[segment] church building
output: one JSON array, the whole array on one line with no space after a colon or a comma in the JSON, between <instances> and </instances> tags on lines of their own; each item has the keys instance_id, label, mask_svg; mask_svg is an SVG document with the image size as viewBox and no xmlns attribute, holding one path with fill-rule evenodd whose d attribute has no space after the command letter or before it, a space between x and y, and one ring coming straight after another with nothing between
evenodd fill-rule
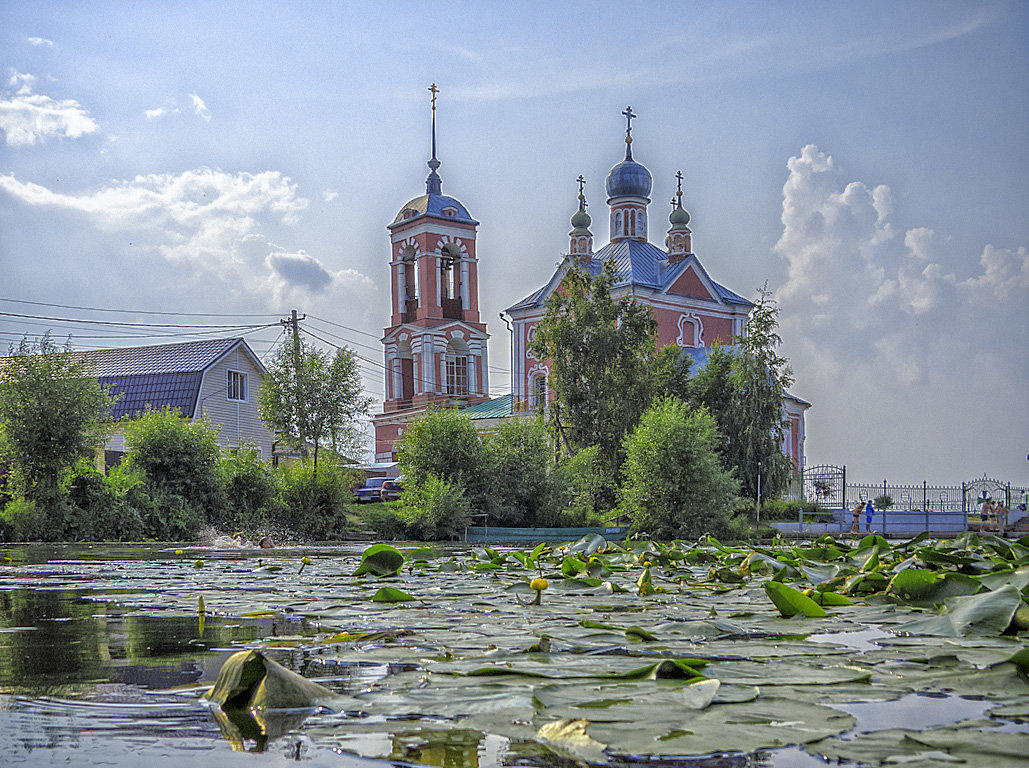
<instances>
[{"instance_id":1,"label":"church building","mask_svg":"<svg viewBox=\"0 0 1029 768\"><path fill-rule=\"evenodd\" d=\"M632 156L632 108L626 108L625 156L608 172L606 183L610 241L596 249L584 191L585 180L579 176L578 210L572 215L568 255L543 286L505 310L512 326L511 361L512 393L491 400L488 395L486 327L479 319L475 241L477 223L458 200L442 195L435 144L435 89L433 93L432 152L425 194L406 204L389 227L392 250L391 271L392 317L385 334L386 396L383 412L375 417L376 461L395 460L395 446L406 424L431 407L457 405L482 426L545 406L548 396L549 361L537 359L529 350L535 328L545 313L545 304L574 263L597 275L606 261L613 261L619 278L611 293L616 299L628 295L650 307L657 324L658 345L677 344L702 367L713 343L730 344L733 336L742 334L753 303L713 280L694 252L690 216L682 205L682 173L676 173L677 184L663 249L648 240L648 221L653 175ZM798 467L804 467L804 414L811 404L788 394L783 405L788 426L782 448Z\"/></svg>"}]
</instances>

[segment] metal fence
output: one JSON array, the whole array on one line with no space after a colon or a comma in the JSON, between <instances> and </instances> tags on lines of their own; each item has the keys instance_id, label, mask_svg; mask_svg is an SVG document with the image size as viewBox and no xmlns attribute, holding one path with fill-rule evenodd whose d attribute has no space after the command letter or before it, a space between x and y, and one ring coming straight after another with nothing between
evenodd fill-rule
<instances>
[{"instance_id":1,"label":"metal fence","mask_svg":"<svg viewBox=\"0 0 1029 768\"><path fill-rule=\"evenodd\" d=\"M852 510L858 503L872 501L875 508L870 526L863 513L858 520L858 532L870 530L885 534L912 534L924 531L935 533L953 533L976 528L981 524L980 509L985 500L1003 501L1009 511L1008 526L1012 526L1026 515L1024 506L1029 500L1029 489L985 476L958 484L898 483L885 480L873 484L848 481L846 466L818 465L796 475L785 498L815 502L833 512L833 521L819 524L805 523L801 514L796 525L801 532L845 533L852 530L854 521ZM888 496L889 505L873 503ZM823 526L824 531L814 529Z\"/></svg>"}]
</instances>

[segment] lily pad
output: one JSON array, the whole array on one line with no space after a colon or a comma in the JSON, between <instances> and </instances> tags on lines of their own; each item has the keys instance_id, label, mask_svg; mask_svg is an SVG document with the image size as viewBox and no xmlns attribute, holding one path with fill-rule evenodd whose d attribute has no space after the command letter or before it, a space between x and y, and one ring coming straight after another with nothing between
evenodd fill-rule
<instances>
[{"instance_id":1,"label":"lily pad","mask_svg":"<svg viewBox=\"0 0 1029 768\"><path fill-rule=\"evenodd\" d=\"M367 548L363 554L359 565L352 575L356 576L371 574L379 577L394 576L398 574L405 560L404 555L396 548L387 544L376 544Z\"/></svg>"},{"instance_id":2,"label":"lily pad","mask_svg":"<svg viewBox=\"0 0 1029 768\"><path fill-rule=\"evenodd\" d=\"M205 698L221 706L223 710L246 710L291 709L313 707L329 702L335 697L332 691L291 671L255 649L235 653L226 660L212 689L205 694Z\"/></svg>"}]
</instances>

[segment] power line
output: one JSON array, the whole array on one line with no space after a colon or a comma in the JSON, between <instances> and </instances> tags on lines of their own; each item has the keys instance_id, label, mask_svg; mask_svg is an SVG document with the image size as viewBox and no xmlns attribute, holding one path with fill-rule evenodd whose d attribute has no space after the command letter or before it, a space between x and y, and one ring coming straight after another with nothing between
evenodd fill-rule
<instances>
[{"instance_id":1,"label":"power line","mask_svg":"<svg viewBox=\"0 0 1029 768\"><path fill-rule=\"evenodd\" d=\"M77 310L150 315L161 315L185 317L277 317L277 314L267 313L262 314L228 313L223 314L215 313L195 313L142 310L136 310L90 307L24 300L6 298L0 297L0 302L5 302Z\"/></svg>"},{"instance_id":2,"label":"power line","mask_svg":"<svg viewBox=\"0 0 1029 768\"><path fill-rule=\"evenodd\" d=\"M274 322L263 324L184 324L148 323L84 319L25 314L0 311L0 316L12 317L21 319L46 320L57 322L122 327L157 328L218 328L222 329L271 327L278 324Z\"/></svg>"}]
</instances>

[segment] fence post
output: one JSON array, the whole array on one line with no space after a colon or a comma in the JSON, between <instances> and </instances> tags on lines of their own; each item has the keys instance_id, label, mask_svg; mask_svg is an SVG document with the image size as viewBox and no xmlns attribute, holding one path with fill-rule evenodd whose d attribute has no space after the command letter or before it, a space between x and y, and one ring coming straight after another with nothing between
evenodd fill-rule
<instances>
[{"instance_id":1,"label":"fence post","mask_svg":"<svg viewBox=\"0 0 1029 768\"><path fill-rule=\"evenodd\" d=\"M842 470L842 496L843 508L844 510L848 509L847 496L846 469L847 466L843 465Z\"/></svg>"},{"instance_id":2,"label":"fence post","mask_svg":"<svg viewBox=\"0 0 1029 768\"><path fill-rule=\"evenodd\" d=\"M925 519L925 528L926 532L930 532L929 514L927 494L927 481L923 480L923 507Z\"/></svg>"},{"instance_id":3,"label":"fence post","mask_svg":"<svg viewBox=\"0 0 1029 768\"><path fill-rule=\"evenodd\" d=\"M884 503L882 511L883 519L883 532L884 536L886 534L887 524L887 508ZM887 496L887 481L888 480L884 479L883 484L883 497Z\"/></svg>"}]
</instances>

